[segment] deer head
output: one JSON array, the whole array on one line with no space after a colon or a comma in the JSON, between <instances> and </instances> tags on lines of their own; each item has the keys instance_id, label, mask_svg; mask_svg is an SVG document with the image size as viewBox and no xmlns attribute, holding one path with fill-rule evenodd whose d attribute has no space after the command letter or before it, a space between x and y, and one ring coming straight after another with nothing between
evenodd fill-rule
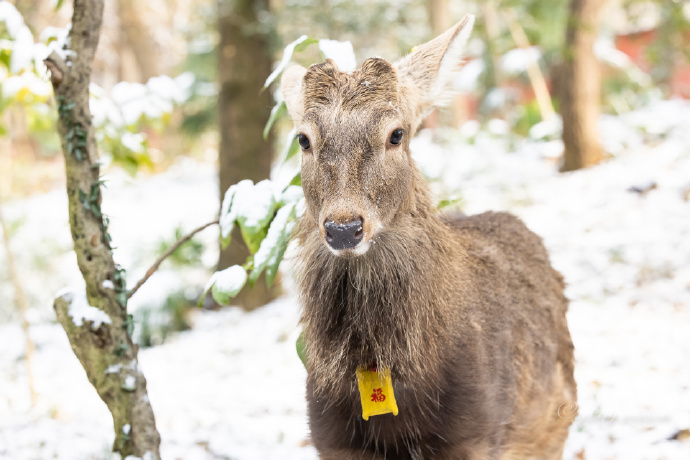
<instances>
[{"instance_id":1,"label":"deer head","mask_svg":"<svg viewBox=\"0 0 690 460\"><path fill-rule=\"evenodd\" d=\"M397 232L404 220L414 214L419 204L415 193L420 178L410 154L409 143L423 118L432 107L444 103L453 75L460 67L462 50L472 28L474 17L468 14L454 27L393 64L379 57L364 60L361 69L348 73L339 71L333 60L306 68L296 65L288 68L282 78L282 90L289 113L295 123L302 152L302 182L307 203L306 219L317 225L324 244L336 256L353 257L365 254L381 232Z\"/></svg>"}]
</instances>

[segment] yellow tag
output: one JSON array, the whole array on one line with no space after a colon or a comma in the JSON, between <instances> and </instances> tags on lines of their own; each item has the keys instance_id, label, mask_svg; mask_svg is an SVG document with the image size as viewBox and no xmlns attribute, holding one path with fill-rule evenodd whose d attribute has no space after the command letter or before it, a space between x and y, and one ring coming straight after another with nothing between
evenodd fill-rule
<instances>
[{"instance_id":1,"label":"yellow tag","mask_svg":"<svg viewBox=\"0 0 690 460\"><path fill-rule=\"evenodd\" d=\"M379 415L389 413L398 414L398 409L393 390L390 369L384 369L379 373L361 367L356 370L357 379L361 398L363 420L368 420L370 416Z\"/></svg>"}]
</instances>

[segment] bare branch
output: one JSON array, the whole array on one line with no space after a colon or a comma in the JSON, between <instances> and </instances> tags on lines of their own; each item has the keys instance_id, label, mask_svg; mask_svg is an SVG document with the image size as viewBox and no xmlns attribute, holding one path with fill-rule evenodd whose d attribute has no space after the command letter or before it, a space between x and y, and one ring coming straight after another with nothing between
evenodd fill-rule
<instances>
[{"instance_id":1,"label":"bare branch","mask_svg":"<svg viewBox=\"0 0 690 460\"><path fill-rule=\"evenodd\" d=\"M153 274L158 268L164 260L177 250L182 245L192 238L196 234L212 225L219 224L218 220L200 226L178 240L165 251L154 263L147 271L143 278L137 282L137 283L127 295L128 299L132 297L139 289Z\"/></svg>"}]
</instances>

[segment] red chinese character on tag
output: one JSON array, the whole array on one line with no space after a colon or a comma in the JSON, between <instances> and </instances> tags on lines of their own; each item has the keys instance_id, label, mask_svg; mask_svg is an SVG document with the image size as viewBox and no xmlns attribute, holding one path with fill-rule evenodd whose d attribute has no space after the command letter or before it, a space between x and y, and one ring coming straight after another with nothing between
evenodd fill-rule
<instances>
[{"instance_id":1,"label":"red chinese character on tag","mask_svg":"<svg viewBox=\"0 0 690 460\"><path fill-rule=\"evenodd\" d=\"M378 389L374 389L374 393L371 396L371 401L374 402L381 402L385 401L386 397L382 392L382 388L376 388Z\"/></svg>"}]
</instances>

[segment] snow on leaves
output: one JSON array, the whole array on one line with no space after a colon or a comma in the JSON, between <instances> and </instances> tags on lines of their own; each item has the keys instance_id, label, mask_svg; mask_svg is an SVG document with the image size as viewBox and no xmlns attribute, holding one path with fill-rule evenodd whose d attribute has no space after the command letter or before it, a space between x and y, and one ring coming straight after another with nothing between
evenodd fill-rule
<instances>
[{"instance_id":1,"label":"snow on leaves","mask_svg":"<svg viewBox=\"0 0 690 460\"><path fill-rule=\"evenodd\" d=\"M317 40L310 38L306 35L302 35L297 39L289 44L284 49L283 56L277 67L274 70L267 78L264 84L264 88L270 86L272 82L276 80L288 65L295 51L301 51L305 49L310 45L317 42Z\"/></svg>"},{"instance_id":2,"label":"snow on leaves","mask_svg":"<svg viewBox=\"0 0 690 460\"><path fill-rule=\"evenodd\" d=\"M235 225L239 226L243 240L252 254L244 266L236 265L214 274L206 286L205 293L210 290L215 301L224 305L229 303L231 298L237 295L248 280L252 286L265 270L269 286L273 283L297 219L304 211L304 199L301 187L293 184L281 189L274 181L265 180L255 184L250 180L244 180L230 187L225 194L220 214L221 240L224 248L230 243L231 233Z\"/></svg>"},{"instance_id":3,"label":"snow on leaves","mask_svg":"<svg viewBox=\"0 0 690 460\"><path fill-rule=\"evenodd\" d=\"M231 299L237 295L247 282L247 274L245 269L238 265L234 265L226 269L213 274L204 292L208 292L209 288L215 301L222 305L228 305Z\"/></svg>"},{"instance_id":4,"label":"snow on leaves","mask_svg":"<svg viewBox=\"0 0 690 460\"><path fill-rule=\"evenodd\" d=\"M350 41L341 41L325 39L321 39L319 42L319 47L325 58L334 60L339 69L344 72L353 72L356 68L356 60L352 44Z\"/></svg>"},{"instance_id":5,"label":"snow on leaves","mask_svg":"<svg viewBox=\"0 0 690 460\"><path fill-rule=\"evenodd\" d=\"M151 166L146 135L140 132L143 125L148 125L154 128L167 124L175 107L189 98L194 76L188 72L173 78L164 75L152 78L145 84L125 82L118 83L108 92L94 83L90 84L90 99L89 104L99 148L112 161L117 163L133 174L142 165ZM41 120L30 125L30 129L54 136L54 120L51 98L53 91L44 61L53 52L69 63L75 52L69 49L69 28L48 27L40 32L37 42L16 7L7 1L0 1L0 112L10 105L22 106L28 120ZM81 158L83 147L72 148L74 155ZM0 124L0 135L8 129ZM64 101L64 105L69 105L73 101Z\"/></svg>"}]
</instances>

